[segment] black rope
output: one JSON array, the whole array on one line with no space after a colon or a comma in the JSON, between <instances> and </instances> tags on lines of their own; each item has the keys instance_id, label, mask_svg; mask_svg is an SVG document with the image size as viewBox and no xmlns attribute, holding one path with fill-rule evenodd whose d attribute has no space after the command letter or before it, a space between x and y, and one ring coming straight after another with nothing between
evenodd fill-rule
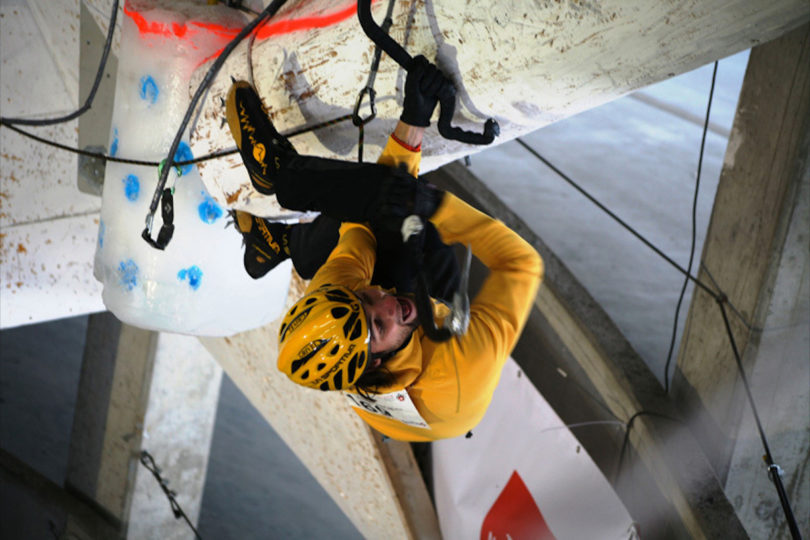
<instances>
[{"instance_id":1,"label":"black rope","mask_svg":"<svg viewBox=\"0 0 810 540\"><path fill-rule=\"evenodd\" d=\"M724 306L728 302L727 297L722 291L715 292L674 261L585 190L523 141L519 137L516 141L597 206L685 276L687 280L691 280L710 295L720 306L726 330L748 398L766 453L764 458L768 467L768 475L773 481L789 526L794 539L800 539L794 515L781 480L781 468L773 463L766 437L761 425L755 403L746 378ZM655 414L642 411L633 416L631 421L641 414ZM620 454L620 466L622 456Z\"/></svg>"},{"instance_id":2,"label":"black rope","mask_svg":"<svg viewBox=\"0 0 810 540\"><path fill-rule=\"evenodd\" d=\"M682 267L614 213L569 177L521 139L517 138L515 140L563 179L632 234L681 273L713 297L718 297L716 293Z\"/></svg>"},{"instance_id":3,"label":"black rope","mask_svg":"<svg viewBox=\"0 0 810 540\"><path fill-rule=\"evenodd\" d=\"M768 475L774 484L782 507L786 517L791 534L794 539L801 539L801 535L785 489L781 479L782 471L780 467L774 463L767 439L759 416L741 359L728 319L724 304L726 300L725 295L721 295L716 301L721 311L725 327L727 332L738 369L753 415L758 432L765 451L763 458L767 466Z\"/></svg>"},{"instance_id":4,"label":"black rope","mask_svg":"<svg viewBox=\"0 0 810 540\"><path fill-rule=\"evenodd\" d=\"M84 105L72 113L64 116L48 119L3 118L0 118L0 122L6 125L14 124L38 126L52 125L66 122L78 117L91 108L96 93L101 81L111 47L118 11L118 0L114 0L105 45L93 85L90 92L85 101Z\"/></svg>"},{"instance_id":5,"label":"black rope","mask_svg":"<svg viewBox=\"0 0 810 540\"><path fill-rule=\"evenodd\" d=\"M715 61L713 71L701 142L692 207L691 238L690 254L687 268L687 272L691 273L694 258L696 242L696 221L697 205L703 159L713 97L718 66L718 61ZM665 392L669 394L669 369L675 344L678 327L678 321L681 307L689 281L689 278L685 278L683 283L676 306L674 317L672 333L664 371Z\"/></svg>"},{"instance_id":6,"label":"black rope","mask_svg":"<svg viewBox=\"0 0 810 540\"><path fill-rule=\"evenodd\" d=\"M359 93L356 100L355 105L351 118L354 125L358 127L358 162L363 163L364 135L364 126L375 118L377 113L375 102L376 93L374 89L374 85L380 62L383 50L379 45L375 44L375 50L369 71L369 75L365 86ZM381 29L382 33L386 35L393 22L392 16L395 0L389 0L385 18ZM361 117L359 113L361 106L366 95L368 94L370 113L367 117Z\"/></svg>"},{"instance_id":7,"label":"black rope","mask_svg":"<svg viewBox=\"0 0 810 540\"><path fill-rule=\"evenodd\" d=\"M618 422L623 423L619 418L601 398L591 393L592 392L574 378L570 377L567 373L563 376L567 382L571 382L581 390L585 396L589 397L593 401ZM561 371L565 372L560 368L558 368L558 373Z\"/></svg>"},{"instance_id":8,"label":"black rope","mask_svg":"<svg viewBox=\"0 0 810 540\"><path fill-rule=\"evenodd\" d=\"M160 162L156 161L116 157L111 155L76 148L38 136L15 126L15 124L42 126L65 122L80 115L91 107L106 61L112 37L117 10L113 10L105 50L96 76L96 80L84 106L72 114L60 118L35 120L11 118L0 118L0 125L37 142L76 154L109 162L141 166L160 167ZM360 120L358 114L364 92L368 89L372 92L382 51L377 48L366 87L361 92L355 112L312 125L294 129L281 135L290 138L350 120L359 124L359 136L358 161L362 161L363 143L363 126L376 116L374 97L369 101L374 115ZM172 161L172 165L179 167L198 164L202 162L235 154L239 151L237 148L219 150L190 160ZM391 14L395 2L391 0L384 25L387 30L392 23ZM253 34L248 52L249 57L255 35ZM246 11L256 14L255 10ZM250 68L252 79L252 62ZM114 0L117 6L118 0Z\"/></svg>"},{"instance_id":9,"label":"black rope","mask_svg":"<svg viewBox=\"0 0 810 540\"><path fill-rule=\"evenodd\" d=\"M102 153L89 151L67 146L58 142L40 137L31 133L18 128L11 124L4 121L0 121L0 125L18 133L19 134L38 142L47 145L69 152L110 162L143 166L151 166L156 167L160 165L158 161L153 161L115 157ZM174 166L181 166L197 164L204 161L229 155L236 153L238 149L231 149L214 152L191 160L174 162Z\"/></svg>"},{"instance_id":10,"label":"black rope","mask_svg":"<svg viewBox=\"0 0 810 540\"><path fill-rule=\"evenodd\" d=\"M121 158L98 152L93 152L72 147L32 134L0 119L0 125L40 143L65 151L110 162L143 166L159 167L160 163L155 161ZM351 119L352 115L348 114L315 125L301 127L287 133L281 133L286 137L293 137L319 129L331 126ZM189 160L173 162L175 166L179 167L198 164L202 162L235 154L239 151L237 148L220 150Z\"/></svg>"},{"instance_id":11,"label":"black rope","mask_svg":"<svg viewBox=\"0 0 810 540\"><path fill-rule=\"evenodd\" d=\"M153 477L157 480L162 490L168 499L174 516L177 519L183 518L195 535L195 537L201 540L201 537L197 530L176 499L177 493L168 487L168 481L161 476L161 470L156 464L153 457L146 450L142 450L140 460L141 464L152 473Z\"/></svg>"},{"instance_id":12,"label":"black rope","mask_svg":"<svg viewBox=\"0 0 810 540\"><path fill-rule=\"evenodd\" d=\"M351 114L347 114L330 120L324 121L314 125L301 128L285 133L281 133L286 137L294 137L298 135L335 125L342 122L353 119Z\"/></svg>"},{"instance_id":13,"label":"black rope","mask_svg":"<svg viewBox=\"0 0 810 540\"><path fill-rule=\"evenodd\" d=\"M622 466L627 447L628 447L630 434L633 424L637 418L643 415L653 416L677 422L682 421L664 414L651 411L642 411L637 412L630 417L626 424L625 434L619 456L617 462L614 474L613 484L616 486Z\"/></svg>"},{"instance_id":14,"label":"black rope","mask_svg":"<svg viewBox=\"0 0 810 540\"><path fill-rule=\"evenodd\" d=\"M186 128L196 108L197 104L227 58L237 45L264 20L273 16L287 0L273 0L262 12L260 16L256 18L243 28L228 44L214 62L199 85L188 106L184 117L178 129L165 161L167 165L161 169L158 180L145 221L145 227L141 236L148 244L157 249L164 249L170 241L173 234L173 212L168 212L169 222L165 221L156 241L151 236L153 218L161 199L170 195L171 190L165 189L165 185L168 178L169 170L175 165L174 157ZM172 203L169 199L163 206L165 212L166 208L172 209Z\"/></svg>"},{"instance_id":15,"label":"black rope","mask_svg":"<svg viewBox=\"0 0 810 540\"><path fill-rule=\"evenodd\" d=\"M751 331L762 332L764 329L751 324L747 319L727 297L725 302L732 311L732 312L747 329ZM709 269L704 262L701 262L701 268L709 278L716 290L722 290L722 289L713 276Z\"/></svg>"}]
</instances>

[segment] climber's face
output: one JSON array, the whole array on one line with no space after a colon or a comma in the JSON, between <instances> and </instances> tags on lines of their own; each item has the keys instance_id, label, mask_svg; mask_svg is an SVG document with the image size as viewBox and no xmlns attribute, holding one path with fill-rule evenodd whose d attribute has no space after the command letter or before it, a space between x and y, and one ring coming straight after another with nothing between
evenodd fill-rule
<instances>
[{"instance_id":1,"label":"climber's face","mask_svg":"<svg viewBox=\"0 0 810 540\"><path fill-rule=\"evenodd\" d=\"M370 350L372 354L394 351L400 347L418 325L417 311L415 303L409 298L390 294L377 287L360 290L355 292L361 301L368 320L370 331Z\"/></svg>"}]
</instances>

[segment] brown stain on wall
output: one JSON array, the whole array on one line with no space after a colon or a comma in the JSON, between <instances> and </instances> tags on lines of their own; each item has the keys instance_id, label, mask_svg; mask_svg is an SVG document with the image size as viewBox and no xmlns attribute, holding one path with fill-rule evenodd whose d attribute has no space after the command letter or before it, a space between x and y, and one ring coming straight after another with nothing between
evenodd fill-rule
<instances>
[{"instance_id":1,"label":"brown stain on wall","mask_svg":"<svg viewBox=\"0 0 810 540\"><path fill-rule=\"evenodd\" d=\"M238 190L232 193L225 193L226 197L226 202L229 206L236 202L239 198L240 195L242 191L242 190L241 186Z\"/></svg>"}]
</instances>

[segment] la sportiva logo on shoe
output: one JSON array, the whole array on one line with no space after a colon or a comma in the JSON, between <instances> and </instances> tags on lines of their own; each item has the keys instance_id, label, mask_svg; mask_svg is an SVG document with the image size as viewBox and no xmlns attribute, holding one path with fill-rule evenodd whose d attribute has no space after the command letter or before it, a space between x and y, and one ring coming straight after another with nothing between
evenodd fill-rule
<instances>
[{"instance_id":1,"label":"la sportiva logo on shoe","mask_svg":"<svg viewBox=\"0 0 810 540\"><path fill-rule=\"evenodd\" d=\"M266 149L263 143L258 142L254 136L256 130L251 124L249 120L248 114L243 104L239 104L240 109L239 114L240 125L243 131L247 136L252 148L252 155L257 164L261 166L263 175L267 175L267 165L265 161L266 153Z\"/></svg>"},{"instance_id":2,"label":"la sportiva logo on shoe","mask_svg":"<svg viewBox=\"0 0 810 540\"><path fill-rule=\"evenodd\" d=\"M261 143L256 143L253 147L253 156L255 160L259 162L263 162L266 154L265 146ZM255 141L250 141L253 142Z\"/></svg>"},{"instance_id":3,"label":"la sportiva logo on shoe","mask_svg":"<svg viewBox=\"0 0 810 540\"><path fill-rule=\"evenodd\" d=\"M262 236L267 244L276 254L280 254L280 247L277 241L275 241L271 233L263 221L258 222L260 232Z\"/></svg>"}]
</instances>

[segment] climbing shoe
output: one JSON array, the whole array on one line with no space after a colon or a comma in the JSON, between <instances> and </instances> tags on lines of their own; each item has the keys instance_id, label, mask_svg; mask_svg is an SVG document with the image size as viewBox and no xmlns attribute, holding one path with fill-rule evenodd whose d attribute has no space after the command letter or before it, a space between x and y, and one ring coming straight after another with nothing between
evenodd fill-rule
<instances>
[{"instance_id":1,"label":"climbing shoe","mask_svg":"<svg viewBox=\"0 0 810 540\"><path fill-rule=\"evenodd\" d=\"M257 191L268 196L275 193L273 177L284 165L287 158L297 153L291 143L275 129L260 98L252 86L247 81L235 81L229 91L226 103L226 116L229 127L250 177L252 184Z\"/></svg>"},{"instance_id":2,"label":"climbing shoe","mask_svg":"<svg viewBox=\"0 0 810 540\"><path fill-rule=\"evenodd\" d=\"M245 250L243 262L246 272L254 279L259 279L281 262L290 257L289 244L289 233L291 226L283 223L273 222L252 215L246 212L231 210L230 215L237 230L242 234Z\"/></svg>"}]
</instances>

